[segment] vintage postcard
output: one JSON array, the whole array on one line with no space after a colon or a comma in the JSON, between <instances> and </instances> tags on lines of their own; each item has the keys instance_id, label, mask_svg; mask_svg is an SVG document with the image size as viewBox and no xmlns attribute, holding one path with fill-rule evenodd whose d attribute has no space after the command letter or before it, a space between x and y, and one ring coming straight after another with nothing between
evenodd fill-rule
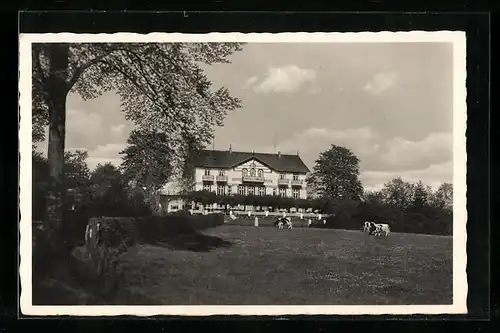
<instances>
[{"instance_id":1,"label":"vintage postcard","mask_svg":"<svg viewBox=\"0 0 500 333\"><path fill-rule=\"evenodd\" d=\"M142 316L163 315L240 315L467 314L466 237L466 32L455 31L413 32L334 33L84 34L20 34L20 245L21 313L27 315Z\"/></svg>"}]
</instances>

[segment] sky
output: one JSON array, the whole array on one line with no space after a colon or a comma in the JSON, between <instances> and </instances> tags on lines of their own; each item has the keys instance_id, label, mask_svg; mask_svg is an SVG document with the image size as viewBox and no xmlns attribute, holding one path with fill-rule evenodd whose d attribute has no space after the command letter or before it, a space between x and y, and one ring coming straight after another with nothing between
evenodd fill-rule
<instances>
[{"instance_id":1,"label":"sky","mask_svg":"<svg viewBox=\"0 0 500 333\"><path fill-rule=\"evenodd\" d=\"M216 87L226 86L232 95L242 99L242 108L228 114L224 126L215 130L215 148L225 150L231 145L233 150L242 151L271 152L279 151L299 155L311 170L320 152L327 150L333 143L348 148L360 159L360 179L366 189L377 189L396 176L412 182L421 181L436 188L443 182L452 182L453 48L452 43L337 43L253 43L245 45L244 49L229 57L231 64L206 65L206 74ZM120 99L115 93L108 93L96 99L84 102L78 95L70 94L67 103L67 150L84 149L89 153L89 168L93 168L99 163L111 162L120 165L120 152L124 147L128 134L134 126L126 120L120 110ZM46 143L39 147L46 152Z\"/></svg>"}]
</instances>

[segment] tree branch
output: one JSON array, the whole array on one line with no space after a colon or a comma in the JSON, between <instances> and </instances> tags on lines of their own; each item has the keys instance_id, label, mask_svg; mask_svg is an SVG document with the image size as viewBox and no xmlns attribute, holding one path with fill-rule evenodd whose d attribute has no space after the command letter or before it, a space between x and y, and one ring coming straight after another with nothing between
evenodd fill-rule
<instances>
[{"instance_id":1,"label":"tree branch","mask_svg":"<svg viewBox=\"0 0 500 333\"><path fill-rule=\"evenodd\" d=\"M95 58L84 64L75 68L68 82L70 89L71 89L76 82L78 80L85 70L94 65L98 63L106 57L110 55L114 52L120 49L121 44L116 44L114 45L109 47L109 49L104 52L100 55L95 57Z\"/></svg>"}]
</instances>

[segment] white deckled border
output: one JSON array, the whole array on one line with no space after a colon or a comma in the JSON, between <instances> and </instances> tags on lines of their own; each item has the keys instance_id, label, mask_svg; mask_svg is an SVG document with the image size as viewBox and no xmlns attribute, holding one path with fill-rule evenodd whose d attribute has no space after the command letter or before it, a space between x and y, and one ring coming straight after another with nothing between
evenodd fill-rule
<instances>
[{"instance_id":1,"label":"white deckled border","mask_svg":"<svg viewBox=\"0 0 500 333\"><path fill-rule=\"evenodd\" d=\"M164 33L137 34L133 33L93 34L57 33L20 35L20 75L19 80L20 102L20 121L19 138L21 160L20 165L20 208L21 212L20 231L20 256L21 295L20 304L21 312L25 315L68 315L93 316L134 315L139 316L172 315L204 316L209 315L370 315L395 314L403 315L416 314L458 314L467 313L466 243L467 239L466 224L467 219L466 200L466 43L465 32L457 31L413 31L409 32L316 33L218 33L198 34ZM266 43L291 43L306 42L323 43L440 42L453 43L454 96L453 111L453 165L454 212L453 233L453 305L341 306L190 306L32 306L32 274L31 260L32 256L31 191L31 133L32 129L31 116L31 42L69 42L74 43L121 42L229 42Z\"/></svg>"}]
</instances>

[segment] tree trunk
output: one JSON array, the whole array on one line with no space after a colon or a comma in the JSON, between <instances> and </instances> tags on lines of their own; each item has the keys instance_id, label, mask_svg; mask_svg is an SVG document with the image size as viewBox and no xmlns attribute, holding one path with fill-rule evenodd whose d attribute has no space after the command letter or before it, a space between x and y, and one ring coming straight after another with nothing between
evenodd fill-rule
<instances>
[{"instance_id":1,"label":"tree trunk","mask_svg":"<svg viewBox=\"0 0 500 333\"><path fill-rule=\"evenodd\" d=\"M49 172L51 181L51 185L48 194L48 213L47 211L49 235L51 238L52 244L56 250L62 250L63 240L62 231L64 199L64 176L63 172L65 141L66 101L68 90L68 69L69 47L67 44L49 44L50 75L48 85L49 111L50 115L49 132L48 155Z\"/></svg>"}]
</instances>

